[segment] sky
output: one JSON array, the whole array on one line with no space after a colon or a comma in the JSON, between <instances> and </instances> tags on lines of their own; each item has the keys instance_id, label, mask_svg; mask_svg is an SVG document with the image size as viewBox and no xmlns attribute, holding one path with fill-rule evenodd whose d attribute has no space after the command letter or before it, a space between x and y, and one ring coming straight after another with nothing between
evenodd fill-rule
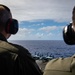
<instances>
[{"instance_id":1,"label":"sky","mask_svg":"<svg viewBox=\"0 0 75 75\"><path fill-rule=\"evenodd\" d=\"M12 0L0 0L0 4L3 4L9 7L12 13L13 18L17 19L19 23L19 30L17 34L13 35L11 35L11 37L7 40L63 40L63 28L71 22L72 20L71 21L72 15L72 10L75 5L75 0L14 0L16 1Z\"/></svg>"}]
</instances>

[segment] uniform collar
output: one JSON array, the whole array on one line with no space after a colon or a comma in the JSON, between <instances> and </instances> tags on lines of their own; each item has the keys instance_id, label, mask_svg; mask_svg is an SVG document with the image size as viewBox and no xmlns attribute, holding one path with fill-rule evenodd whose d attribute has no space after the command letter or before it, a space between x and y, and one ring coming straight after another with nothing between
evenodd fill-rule
<instances>
[{"instance_id":1,"label":"uniform collar","mask_svg":"<svg viewBox=\"0 0 75 75\"><path fill-rule=\"evenodd\" d=\"M0 33L0 40L4 41L8 41L7 40L4 36L4 35Z\"/></svg>"}]
</instances>

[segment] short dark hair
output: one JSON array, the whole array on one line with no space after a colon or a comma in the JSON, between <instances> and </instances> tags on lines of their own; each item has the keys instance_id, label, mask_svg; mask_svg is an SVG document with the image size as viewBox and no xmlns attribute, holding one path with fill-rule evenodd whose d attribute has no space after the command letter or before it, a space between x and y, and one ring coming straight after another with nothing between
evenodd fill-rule
<instances>
[{"instance_id":1,"label":"short dark hair","mask_svg":"<svg viewBox=\"0 0 75 75\"><path fill-rule=\"evenodd\" d=\"M10 9L6 6L2 4L0 4L0 33L5 27L6 23L9 18L9 14L11 14Z\"/></svg>"},{"instance_id":2,"label":"short dark hair","mask_svg":"<svg viewBox=\"0 0 75 75\"><path fill-rule=\"evenodd\" d=\"M10 12L10 9L6 6L2 4L0 4L0 6L3 6L6 10Z\"/></svg>"}]
</instances>

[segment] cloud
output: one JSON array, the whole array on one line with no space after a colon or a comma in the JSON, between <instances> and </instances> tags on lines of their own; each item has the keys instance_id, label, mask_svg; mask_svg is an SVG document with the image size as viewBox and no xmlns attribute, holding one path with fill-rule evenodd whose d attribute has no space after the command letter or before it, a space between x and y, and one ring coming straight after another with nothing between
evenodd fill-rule
<instances>
[{"instance_id":1,"label":"cloud","mask_svg":"<svg viewBox=\"0 0 75 75\"><path fill-rule=\"evenodd\" d=\"M45 35L42 33L37 33L35 36L39 38L41 38Z\"/></svg>"},{"instance_id":2,"label":"cloud","mask_svg":"<svg viewBox=\"0 0 75 75\"><path fill-rule=\"evenodd\" d=\"M22 28L21 27L16 35L12 35L9 39L10 40L23 40L31 36L32 32L36 30L32 29Z\"/></svg>"},{"instance_id":3,"label":"cloud","mask_svg":"<svg viewBox=\"0 0 75 75\"><path fill-rule=\"evenodd\" d=\"M48 27L43 27L38 30L49 31L54 30L58 28L55 26L46 26Z\"/></svg>"},{"instance_id":4,"label":"cloud","mask_svg":"<svg viewBox=\"0 0 75 75\"><path fill-rule=\"evenodd\" d=\"M21 21L24 20L28 20L43 19L52 19L59 22L66 21L70 21L71 19L71 15L72 9L75 4L75 0L60 0L62 1L58 0L14 0L16 1L12 0L0 0L0 3L7 5L9 7L10 7L11 10L14 18L16 18Z\"/></svg>"},{"instance_id":5,"label":"cloud","mask_svg":"<svg viewBox=\"0 0 75 75\"><path fill-rule=\"evenodd\" d=\"M47 27L38 28L37 30L28 28L20 28L18 32L15 36L13 35L8 39L10 40L44 40L57 39L61 39L62 37L61 28L62 30L63 26L45 26ZM53 32L52 33L52 31L53 31ZM56 38L55 39L55 37L56 37Z\"/></svg>"},{"instance_id":6,"label":"cloud","mask_svg":"<svg viewBox=\"0 0 75 75\"><path fill-rule=\"evenodd\" d=\"M13 18L15 18L19 20L19 23L23 22L21 21L35 22L45 20L50 20L57 23L60 22L70 22L71 20L72 14L72 10L75 5L75 0L14 0L16 1L12 0L0 0L0 3L3 4L4 4L10 8L12 13ZM23 26L21 27L26 27L28 28L20 28L18 33L15 36L11 35L13 36L9 38L12 39L21 39L19 40L24 39L52 39L56 36L57 32L59 35L55 38L54 39L58 39L61 38L61 34L60 32L63 27L64 26L56 26L57 24L55 26L55 23L53 27L53 24L51 27L48 23L50 22L46 22L47 23L43 22L42 23L40 22L36 23L29 23L28 26L24 24L23 24L19 27ZM35 27L35 29L33 28L32 27ZM28 27L29 25L30 27ZM30 29L31 28L33 29Z\"/></svg>"},{"instance_id":7,"label":"cloud","mask_svg":"<svg viewBox=\"0 0 75 75\"><path fill-rule=\"evenodd\" d=\"M61 29L63 29L63 26L48 26L44 27L38 29L40 30L43 31L51 32L49 31L55 31Z\"/></svg>"},{"instance_id":8,"label":"cloud","mask_svg":"<svg viewBox=\"0 0 75 75\"><path fill-rule=\"evenodd\" d=\"M24 28L20 28L18 34L29 34L34 31L34 29L30 29Z\"/></svg>"}]
</instances>

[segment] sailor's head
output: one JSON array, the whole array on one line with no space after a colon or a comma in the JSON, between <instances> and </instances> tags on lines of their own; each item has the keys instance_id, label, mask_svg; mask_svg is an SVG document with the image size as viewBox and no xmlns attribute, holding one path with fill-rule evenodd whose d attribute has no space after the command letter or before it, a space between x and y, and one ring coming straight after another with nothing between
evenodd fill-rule
<instances>
[{"instance_id":1,"label":"sailor's head","mask_svg":"<svg viewBox=\"0 0 75 75\"><path fill-rule=\"evenodd\" d=\"M18 30L18 21L17 20L12 18L12 14L10 10L7 6L0 4L0 33L4 34L5 36L7 38L12 34L16 34ZM10 35L8 36L5 35Z\"/></svg>"}]
</instances>

